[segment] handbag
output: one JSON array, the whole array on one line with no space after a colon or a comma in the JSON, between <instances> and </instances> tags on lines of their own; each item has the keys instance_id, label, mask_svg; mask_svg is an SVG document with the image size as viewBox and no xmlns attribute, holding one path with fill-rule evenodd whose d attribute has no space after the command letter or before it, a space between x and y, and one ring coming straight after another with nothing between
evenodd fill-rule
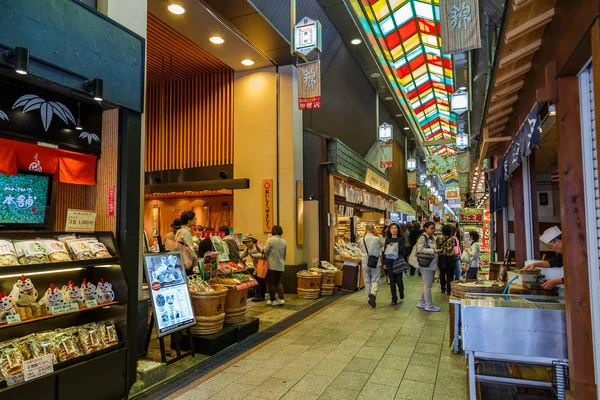
<instances>
[{"instance_id":1,"label":"handbag","mask_svg":"<svg viewBox=\"0 0 600 400\"><path fill-rule=\"evenodd\" d=\"M405 260L402 256L398 256L398 257L394 262L392 268L392 273L396 275L397 274L401 274L409 270L409 266Z\"/></svg>"},{"instance_id":2,"label":"handbag","mask_svg":"<svg viewBox=\"0 0 600 400\"><path fill-rule=\"evenodd\" d=\"M425 268L429 267L429 265L432 261L434 257L434 254L426 253L417 253L416 257L417 257L419 267ZM430 248L429 244L428 243L428 238L424 235L425 244L425 248Z\"/></svg>"},{"instance_id":3,"label":"handbag","mask_svg":"<svg viewBox=\"0 0 600 400\"><path fill-rule=\"evenodd\" d=\"M258 278L262 278L264 279L267 275L269 267L268 261L264 257L259 259L256 265L256 275Z\"/></svg>"},{"instance_id":4,"label":"handbag","mask_svg":"<svg viewBox=\"0 0 600 400\"><path fill-rule=\"evenodd\" d=\"M377 256L368 255L367 266L370 268L376 268L379 260ZM364 237L363 236L363 241L367 254L369 254L370 253L366 244L366 241Z\"/></svg>"}]
</instances>

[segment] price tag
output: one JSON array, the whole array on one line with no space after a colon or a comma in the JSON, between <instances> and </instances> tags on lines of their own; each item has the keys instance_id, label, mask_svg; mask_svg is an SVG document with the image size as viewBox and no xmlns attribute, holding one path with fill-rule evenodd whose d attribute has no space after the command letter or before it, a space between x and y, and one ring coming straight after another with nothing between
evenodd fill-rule
<instances>
[{"instance_id":1,"label":"price tag","mask_svg":"<svg viewBox=\"0 0 600 400\"><path fill-rule=\"evenodd\" d=\"M11 315L7 315L7 322L8 324L12 324L16 323L21 322L20 315L18 314L13 314Z\"/></svg>"},{"instance_id":2,"label":"price tag","mask_svg":"<svg viewBox=\"0 0 600 400\"><path fill-rule=\"evenodd\" d=\"M96 300L86 300L85 303L87 308L93 308L98 306L98 304Z\"/></svg>"},{"instance_id":3,"label":"price tag","mask_svg":"<svg viewBox=\"0 0 600 400\"><path fill-rule=\"evenodd\" d=\"M69 304L69 305L71 309L71 311L77 311L79 310L79 306L77 302L73 302Z\"/></svg>"},{"instance_id":4,"label":"price tag","mask_svg":"<svg viewBox=\"0 0 600 400\"><path fill-rule=\"evenodd\" d=\"M51 311L53 315L61 314L65 313L70 312L72 311L70 305L68 304L64 304L62 305L56 305L51 307Z\"/></svg>"},{"instance_id":5,"label":"price tag","mask_svg":"<svg viewBox=\"0 0 600 400\"><path fill-rule=\"evenodd\" d=\"M40 356L23 362L23 369L24 381L29 381L40 377L46 375L51 374L53 371L52 354L48 354L46 355Z\"/></svg>"},{"instance_id":6,"label":"price tag","mask_svg":"<svg viewBox=\"0 0 600 400\"><path fill-rule=\"evenodd\" d=\"M20 373L16 375L10 375L6 377L7 386L11 386L19 384L24 382L24 374L22 373Z\"/></svg>"}]
</instances>

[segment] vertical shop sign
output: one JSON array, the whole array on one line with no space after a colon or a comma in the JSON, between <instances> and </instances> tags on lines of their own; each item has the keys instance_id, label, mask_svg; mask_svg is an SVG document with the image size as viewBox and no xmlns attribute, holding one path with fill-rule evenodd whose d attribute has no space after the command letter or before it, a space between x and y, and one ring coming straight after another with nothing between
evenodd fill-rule
<instances>
[{"instance_id":1,"label":"vertical shop sign","mask_svg":"<svg viewBox=\"0 0 600 400\"><path fill-rule=\"evenodd\" d=\"M300 110L311 109L317 109L321 108L321 83L320 60L310 62L298 65L298 106Z\"/></svg>"},{"instance_id":2,"label":"vertical shop sign","mask_svg":"<svg viewBox=\"0 0 600 400\"><path fill-rule=\"evenodd\" d=\"M108 193L107 212L107 216L115 217L115 186L109 186L108 189Z\"/></svg>"},{"instance_id":3,"label":"vertical shop sign","mask_svg":"<svg viewBox=\"0 0 600 400\"><path fill-rule=\"evenodd\" d=\"M383 168L391 168L393 165L393 149L391 144L386 144L388 145L384 145L380 146L380 167Z\"/></svg>"},{"instance_id":4,"label":"vertical shop sign","mask_svg":"<svg viewBox=\"0 0 600 400\"><path fill-rule=\"evenodd\" d=\"M322 27L319 21L304 16L301 21L294 26L293 54L306 59L321 52L322 48Z\"/></svg>"},{"instance_id":5,"label":"vertical shop sign","mask_svg":"<svg viewBox=\"0 0 600 400\"><path fill-rule=\"evenodd\" d=\"M417 181L416 183L417 177L417 173L415 172L410 172L408 173L407 174L407 184L408 188L416 188L417 186Z\"/></svg>"},{"instance_id":6,"label":"vertical shop sign","mask_svg":"<svg viewBox=\"0 0 600 400\"><path fill-rule=\"evenodd\" d=\"M296 183L296 204L297 218L296 229L297 227L296 234L296 241L297 245L303 245L304 235L304 221L303 198L303 181L297 180Z\"/></svg>"},{"instance_id":7,"label":"vertical shop sign","mask_svg":"<svg viewBox=\"0 0 600 400\"><path fill-rule=\"evenodd\" d=\"M442 45L442 54L452 54L482 47L481 46L481 39L479 9L479 0L446 0L440 2L440 10Z\"/></svg>"},{"instance_id":8,"label":"vertical shop sign","mask_svg":"<svg viewBox=\"0 0 600 400\"><path fill-rule=\"evenodd\" d=\"M273 179L262 180L262 204L263 214L262 218L263 226L263 233L271 233L273 225Z\"/></svg>"}]
</instances>

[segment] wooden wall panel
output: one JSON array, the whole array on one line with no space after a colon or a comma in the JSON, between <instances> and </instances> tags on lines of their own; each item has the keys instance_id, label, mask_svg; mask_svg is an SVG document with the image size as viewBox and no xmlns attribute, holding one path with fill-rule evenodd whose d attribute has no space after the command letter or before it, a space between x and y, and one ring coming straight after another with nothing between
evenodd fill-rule
<instances>
[{"instance_id":1,"label":"wooden wall panel","mask_svg":"<svg viewBox=\"0 0 600 400\"><path fill-rule=\"evenodd\" d=\"M148 86L147 90L145 171L151 171L223 165L233 163L233 72L229 70L182 80L163 82Z\"/></svg>"},{"instance_id":2,"label":"wooden wall panel","mask_svg":"<svg viewBox=\"0 0 600 400\"><path fill-rule=\"evenodd\" d=\"M94 186L67 184L54 181L55 201L54 231L64 231L66 222L67 212L68 209L80 209L84 210L88 209L93 193Z\"/></svg>"}]
</instances>

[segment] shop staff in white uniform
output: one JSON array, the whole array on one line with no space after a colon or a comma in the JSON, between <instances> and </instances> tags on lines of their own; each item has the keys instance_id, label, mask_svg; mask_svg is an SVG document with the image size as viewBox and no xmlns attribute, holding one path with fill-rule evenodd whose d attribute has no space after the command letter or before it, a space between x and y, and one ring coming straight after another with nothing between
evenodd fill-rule
<instances>
[{"instance_id":1,"label":"shop staff in white uniform","mask_svg":"<svg viewBox=\"0 0 600 400\"><path fill-rule=\"evenodd\" d=\"M551 248L550 249L556 253L556 256L550 261L542 261L528 265L523 269L530 270L534 268L559 268L563 267L562 246L562 232L558 227L554 226L554 227L547 229L540 238L541 241ZM554 289L557 285L564 284L564 277L560 277L558 278L550 279L543 284L544 289L549 290Z\"/></svg>"}]
</instances>

